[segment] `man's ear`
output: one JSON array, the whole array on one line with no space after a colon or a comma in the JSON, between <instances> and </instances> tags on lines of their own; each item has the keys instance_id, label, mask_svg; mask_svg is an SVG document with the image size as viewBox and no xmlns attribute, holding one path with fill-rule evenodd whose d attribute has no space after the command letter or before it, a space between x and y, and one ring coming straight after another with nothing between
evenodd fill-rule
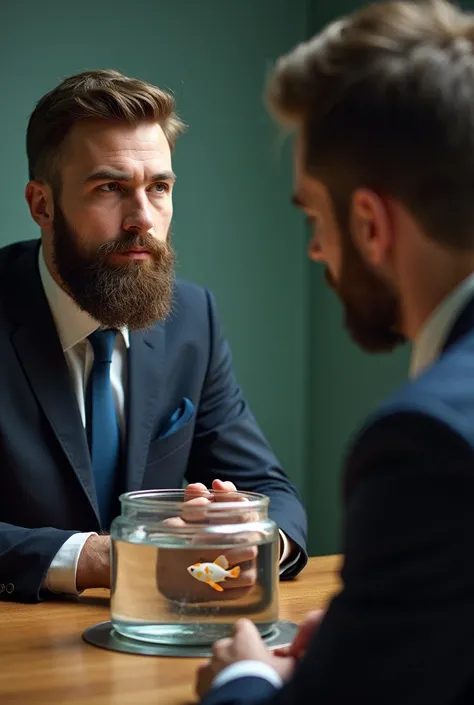
<instances>
[{"instance_id":1,"label":"man's ear","mask_svg":"<svg viewBox=\"0 0 474 705\"><path fill-rule=\"evenodd\" d=\"M25 197L32 217L42 231L47 231L52 229L54 216L54 210L52 192L51 187L47 184L32 180L33 181L29 181L25 189Z\"/></svg>"},{"instance_id":2,"label":"man's ear","mask_svg":"<svg viewBox=\"0 0 474 705\"><path fill-rule=\"evenodd\" d=\"M375 266L379 266L383 264L392 245L392 233L391 222L386 205L377 193L368 189L358 189L352 194L350 218L351 222L351 230L355 244L366 261Z\"/></svg>"}]
</instances>

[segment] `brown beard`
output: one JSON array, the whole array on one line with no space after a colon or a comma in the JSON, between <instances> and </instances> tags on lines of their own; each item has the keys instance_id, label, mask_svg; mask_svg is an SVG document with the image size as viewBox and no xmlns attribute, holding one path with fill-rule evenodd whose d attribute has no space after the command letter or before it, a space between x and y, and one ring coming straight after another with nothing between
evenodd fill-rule
<instances>
[{"instance_id":1,"label":"brown beard","mask_svg":"<svg viewBox=\"0 0 474 705\"><path fill-rule=\"evenodd\" d=\"M356 249L348 232L343 232L342 237L342 261L339 281L335 281L329 270L325 272L326 281L337 293L344 307L345 315L345 325L355 342L364 350L370 353L390 351L407 340L399 331L400 319L400 303L396 292L370 269Z\"/></svg>"},{"instance_id":2,"label":"brown beard","mask_svg":"<svg viewBox=\"0 0 474 705\"><path fill-rule=\"evenodd\" d=\"M118 328L125 327L131 330L145 329L166 318L170 312L174 280L174 253L170 243L170 230L165 244L159 242L149 234L136 235L135 233L123 232L112 241L104 244L92 251L80 249L78 236L69 225L56 199L54 220L53 253L56 270L68 292L78 306L107 328ZM126 251L140 246L148 250L151 257L145 260L132 260L121 265L114 266L108 262L109 255Z\"/></svg>"}]
</instances>

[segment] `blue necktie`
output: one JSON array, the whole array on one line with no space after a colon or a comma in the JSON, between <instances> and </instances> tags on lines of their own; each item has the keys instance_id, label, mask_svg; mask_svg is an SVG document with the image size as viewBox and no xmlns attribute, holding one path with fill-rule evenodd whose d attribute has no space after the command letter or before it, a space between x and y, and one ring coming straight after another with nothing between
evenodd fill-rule
<instances>
[{"instance_id":1,"label":"blue necktie","mask_svg":"<svg viewBox=\"0 0 474 705\"><path fill-rule=\"evenodd\" d=\"M97 330L88 337L94 352L94 361L89 378L86 399L86 424L97 498L102 528L108 527L118 464L120 444L119 429L110 376L112 356L116 334L116 330Z\"/></svg>"}]
</instances>

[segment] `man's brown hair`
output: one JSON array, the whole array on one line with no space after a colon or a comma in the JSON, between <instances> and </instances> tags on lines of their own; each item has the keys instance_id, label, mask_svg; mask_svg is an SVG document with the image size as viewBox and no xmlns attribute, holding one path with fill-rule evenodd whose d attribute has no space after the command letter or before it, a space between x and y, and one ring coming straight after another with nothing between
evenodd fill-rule
<instances>
[{"instance_id":1,"label":"man's brown hair","mask_svg":"<svg viewBox=\"0 0 474 705\"><path fill-rule=\"evenodd\" d=\"M55 88L40 99L30 117L27 130L27 150L29 178L55 184L58 177L58 167L62 145L72 127L80 121L90 119L100 119L112 121L122 121L133 126L143 121L153 121L160 124L172 150L177 138L184 128L184 124L175 112L175 102L172 95L144 81L128 77L114 70L93 70L77 74L67 78Z\"/></svg>"},{"instance_id":2,"label":"man's brown hair","mask_svg":"<svg viewBox=\"0 0 474 705\"><path fill-rule=\"evenodd\" d=\"M301 128L305 153L305 169L328 187L339 220L346 225L351 192L358 187L366 187L397 199L409 209L428 235L441 243L458 248L474 248L474 17L443 0L428 0L420 2L384 2L372 4L332 23L319 34L279 59L270 83L268 97L271 108L281 120Z\"/></svg>"}]
</instances>

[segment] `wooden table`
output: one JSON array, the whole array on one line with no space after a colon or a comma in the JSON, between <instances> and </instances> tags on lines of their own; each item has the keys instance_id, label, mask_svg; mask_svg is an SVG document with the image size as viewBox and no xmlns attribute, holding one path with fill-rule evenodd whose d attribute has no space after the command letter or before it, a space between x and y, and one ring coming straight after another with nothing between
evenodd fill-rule
<instances>
[{"instance_id":1,"label":"wooden table","mask_svg":"<svg viewBox=\"0 0 474 705\"><path fill-rule=\"evenodd\" d=\"M185 705L195 702L194 687L195 670L200 660L186 658L180 659L130 655L107 651L86 644L81 637L82 632L89 626L109 619L107 591L91 591L74 602L52 602L30 605L0 602L0 703L7 705L41 705L63 703L74 705ZM328 599L339 589L337 574L340 558L336 556L310 558L309 564L296 580L281 583L280 618L299 622L310 609L324 606Z\"/></svg>"}]
</instances>

